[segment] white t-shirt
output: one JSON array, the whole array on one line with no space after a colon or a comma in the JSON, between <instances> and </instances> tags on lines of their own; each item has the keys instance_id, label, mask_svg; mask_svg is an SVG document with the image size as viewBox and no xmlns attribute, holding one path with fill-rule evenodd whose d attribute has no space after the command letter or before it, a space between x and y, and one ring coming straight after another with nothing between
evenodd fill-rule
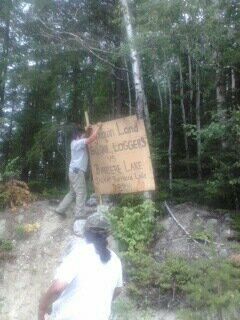
<instances>
[{"instance_id":1,"label":"white t-shirt","mask_svg":"<svg viewBox=\"0 0 240 320\"><path fill-rule=\"evenodd\" d=\"M69 170L72 173L75 168L85 172L87 171L88 161L88 155L86 143L86 139L76 139L78 140L73 140L71 143L71 160Z\"/></svg>"},{"instance_id":2,"label":"white t-shirt","mask_svg":"<svg viewBox=\"0 0 240 320\"><path fill-rule=\"evenodd\" d=\"M93 244L89 244L84 241L78 243L68 255L64 258L62 263L57 270L55 277L55 279L69 284L58 299L54 302L51 317L55 320L108 320L111 312L111 304L113 295L115 288L122 286L122 268L120 260L115 253L110 250L111 254L110 260L106 263L102 263L99 256L96 252Z\"/></svg>"}]
</instances>

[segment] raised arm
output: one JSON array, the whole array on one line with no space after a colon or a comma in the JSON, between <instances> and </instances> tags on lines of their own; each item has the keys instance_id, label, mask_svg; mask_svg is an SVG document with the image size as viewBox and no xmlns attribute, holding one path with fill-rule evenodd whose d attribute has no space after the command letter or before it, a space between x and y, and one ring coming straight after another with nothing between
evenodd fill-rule
<instances>
[{"instance_id":1,"label":"raised arm","mask_svg":"<svg viewBox=\"0 0 240 320\"><path fill-rule=\"evenodd\" d=\"M96 140L97 138L98 133L102 126L102 123L98 123L97 126L97 127L86 140L86 143L87 145L90 144Z\"/></svg>"}]
</instances>

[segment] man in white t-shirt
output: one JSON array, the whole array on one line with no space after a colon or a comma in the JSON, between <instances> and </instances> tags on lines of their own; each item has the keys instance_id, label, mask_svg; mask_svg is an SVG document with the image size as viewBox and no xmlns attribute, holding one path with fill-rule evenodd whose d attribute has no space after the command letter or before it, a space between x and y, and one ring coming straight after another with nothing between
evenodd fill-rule
<instances>
[{"instance_id":1,"label":"man in white t-shirt","mask_svg":"<svg viewBox=\"0 0 240 320\"><path fill-rule=\"evenodd\" d=\"M71 203L76 199L75 214L75 219L84 218L85 214L86 188L85 175L88 165L88 155L87 146L97 139L97 135L100 128L101 128L101 124L98 124L97 128L87 139L84 131L80 129L76 128L73 133L73 136L71 144L71 160L69 168L69 172L70 190L64 198L56 209L55 212L61 216L66 216L65 212Z\"/></svg>"},{"instance_id":2,"label":"man in white t-shirt","mask_svg":"<svg viewBox=\"0 0 240 320\"><path fill-rule=\"evenodd\" d=\"M108 320L110 316L112 300L119 294L122 286L122 270L121 261L115 253L107 248L107 238L109 234L109 223L103 215L97 213L88 218L85 227L85 235L83 240L77 244L69 254L63 259L62 263L57 270L53 284L49 288L40 301L39 307L38 320L44 320L48 309L53 302L50 320Z\"/></svg>"}]
</instances>

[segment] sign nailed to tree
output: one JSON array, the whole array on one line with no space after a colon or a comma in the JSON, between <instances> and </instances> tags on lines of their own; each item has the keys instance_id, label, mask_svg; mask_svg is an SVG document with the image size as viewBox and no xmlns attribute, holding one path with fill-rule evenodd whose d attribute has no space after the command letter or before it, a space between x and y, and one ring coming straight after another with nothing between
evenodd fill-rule
<instances>
[{"instance_id":1,"label":"sign nailed to tree","mask_svg":"<svg viewBox=\"0 0 240 320\"><path fill-rule=\"evenodd\" d=\"M123 118L103 123L102 127L98 134L98 138L96 142L92 143L89 147L90 159L95 189L96 194L110 194L127 193L147 191L155 189L155 185L148 143L144 124L143 120L138 120L136 116L132 116Z\"/></svg>"}]
</instances>

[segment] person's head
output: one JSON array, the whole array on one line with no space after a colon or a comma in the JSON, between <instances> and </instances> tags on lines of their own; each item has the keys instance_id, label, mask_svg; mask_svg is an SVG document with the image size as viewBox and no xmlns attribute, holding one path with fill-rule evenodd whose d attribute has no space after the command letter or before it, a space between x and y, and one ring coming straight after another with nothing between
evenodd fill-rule
<instances>
[{"instance_id":1,"label":"person's head","mask_svg":"<svg viewBox=\"0 0 240 320\"><path fill-rule=\"evenodd\" d=\"M93 243L95 247L96 253L99 254L100 258L103 263L107 263L109 260L111 256L111 254L107 247L108 243L107 239L110 233L110 226L109 222L106 217L102 214L98 213L95 213L87 219L84 229L84 236L87 242L89 243Z\"/></svg>"},{"instance_id":2,"label":"person's head","mask_svg":"<svg viewBox=\"0 0 240 320\"><path fill-rule=\"evenodd\" d=\"M73 130L72 135L72 140L75 140L80 139L85 137L85 133L84 129L79 127L75 127Z\"/></svg>"}]
</instances>

